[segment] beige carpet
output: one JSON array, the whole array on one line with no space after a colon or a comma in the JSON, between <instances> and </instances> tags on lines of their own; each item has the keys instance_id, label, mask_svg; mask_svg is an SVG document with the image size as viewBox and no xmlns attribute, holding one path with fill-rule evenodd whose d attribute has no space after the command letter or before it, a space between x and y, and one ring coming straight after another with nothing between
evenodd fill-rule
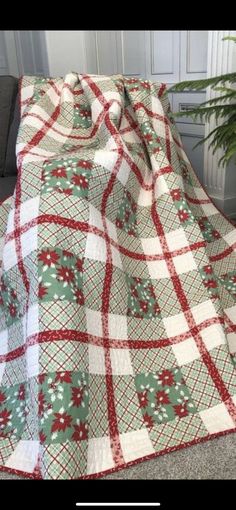
<instances>
[{"instance_id":1,"label":"beige carpet","mask_svg":"<svg viewBox=\"0 0 236 510\"><path fill-rule=\"evenodd\" d=\"M107 476L103 478L110 479L204 479L236 479L236 433L197 445L148 461L139 464L135 466ZM22 479L22 478L4 473L0 473L0 479Z\"/></svg>"}]
</instances>

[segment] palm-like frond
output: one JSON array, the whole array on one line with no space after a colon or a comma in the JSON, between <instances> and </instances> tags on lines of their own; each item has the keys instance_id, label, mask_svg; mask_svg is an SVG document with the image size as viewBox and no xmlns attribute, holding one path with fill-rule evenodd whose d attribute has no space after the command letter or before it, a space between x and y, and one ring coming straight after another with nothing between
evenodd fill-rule
<instances>
[{"instance_id":1,"label":"palm-like frond","mask_svg":"<svg viewBox=\"0 0 236 510\"><path fill-rule=\"evenodd\" d=\"M213 150L213 154L218 149L223 149L224 153L219 162L224 166L234 157L236 161L236 90L234 87L236 83L236 72L200 80L188 81L184 81L177 84L168 89L166 93L189 91L203 91L210 86L214 92L219 92L218 96L203 102L195 108L191 110L173 113L174 117L191 117L196 121L208 121L214 115L216 123L221 122L208 135L197 143L195 147L206 142L207 140L211 140L209 145ZM227 36L222 40L230 40L236 43L236 37L232 36Z\"/></svg>"}]
</instances>

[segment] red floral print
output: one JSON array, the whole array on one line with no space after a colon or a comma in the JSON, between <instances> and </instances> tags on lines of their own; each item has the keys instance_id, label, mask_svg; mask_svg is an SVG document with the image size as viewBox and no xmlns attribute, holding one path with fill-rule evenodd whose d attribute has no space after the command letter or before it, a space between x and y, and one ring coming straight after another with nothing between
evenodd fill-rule
<instances>
[{"instance_id":1,"label":"red floral print","mask_svg":"<svg viewBox=\"0 0 236 510\"><path fill-rule=\"evenodd\" d=\"M51 432L62 431L64 432L67 428L71 426L72 417L65 412L59 413L61 412L57 413L54 413L55 418L52 425L51 430Z\"/></svg>"},{"instance_id":2,"label":"red floral print","mask_svg":"<svg viewBox=\"0 0 236 510\"><path fill-rule=\"evenodd\" d=\"M57 373L55 378L55 382L59 382L61 383L65 382L66 383L70 383L72 382L71 373L67 371L68 372L59 372Z\"/></svg>"},{"instance_id":3,"label":"red floral print","mask_svg":"<svg viewBox=\"0 0 236 510\"><path fill-rule=\"evenodd\" d=\"M79 160L78 165L79 166L89 170L93 167L91 166L93 166L91 162L84 160Z\"/></svg>"},{"instance_id":4,"label":"red floral print","mask_svg":"<svg viewBox=\"0 0 236 510\"><path fill-rule=\"evenodd\" d=\"M44 284L40 283L39 286L38 291L38 295L39 299L43 299L47 293L47 288L42 285Z\"/></svg>"},{"instance_id":5,"label":"red floral print","mask_svg":"<svg viewBox=\"0 0 236 510\"><path fill-rule=\"evenodd\" d=\"M150 83L146 82L140 82L141 86L147 90L150 90Z\"/></svg>"},{"instance_id":6,"label":"red floral print","mask_svg":"<svg viewBox=\"0 0 236 510\"><path fill-rule=\"evenodd\" d=\"M171 197L172 195L173 200L177 201L181 200L181 194L179 189L175 189L177 190L173 190L171 193Z\"/></svg>"},{"instance_id":7,"label":"red floral print","mask_svg":"<svg viewBox=\"0 0 236 510\"><path fill-rule=\"evenodd\" d=\"M72 440L76 441L85 440L88 438L88 432L87 425L84 423L79 424L81 425L74 425L74 432L72 436Z\"/></svg>"},{"instance_id":8,"label":"red floral print","mask_svg":"<svg viewBox=\"0 0 236 510\"><path fill-rule=\"evenodd\" d=\"M178 213L179 218L181 222L183 222L189 219L189 213L187 211L183 210L179 210Z\"/></svg>"},{"instance_id":9,"label":"red floral print","mask_svg":"<svg viewBox=\"0 0 236 510\"><path fill-rule=\"evenodd\" d=\"M119 228L123 228L123 224L124 225L122 221L120 219L116 219L116 226Z\"/></svg>"},{"instance_id":10,"label":"red floral print","mask_svg":"<svg viewBox=\"0 0 236 510\"><path fill-rule=\"evenodd\" d=\"M23 384L21 384L19 388L18 397L16 397L20 400L25 400L25 388Z\"/></svg>"},{"instance_id":11,"label":"red floral print","mask_svg":"<svg viewBox=\"0 0 236 510\"><path fill-rule=\"evenodd\" d=\"M205 230L206 229L206 225L205 224L204 219L202 219L198 221L199 226L201 230Z\"/></svg>"},{"instance_id":12,"label":"red floral print","mask_svg":"<svg viewBox=\"0 0 236 510\"><path fill-rule=\"evenodd\" d=\"M148 133L144 135L145 140L149 143L153 140L153 138L151 134L149 133Z\"/></svg>"},{"instance_id":13,"label":"red floral print","mask_svg":"<svg viewBox=\"0 0 236 510\"><path fill-rule=\"evenodd\" d=\"M83 260L77 259L76 264L76 269L80 272L84 271L83 270Z\"/></svg>"},{"instance_id":14,"label":"red floral print","mask_svg":"<svg viewBox=\"0 0 236 510\"><path fill-rule=\"evenodd\" d=\"M169 404L170 402L168 395L165 391L158 391L156 394L156 398L157 404Z\"/></svg>"},{"instance_id":15,"label":"red floral print","mask_svg":"<svg viewBox=\"0 0 236 510\"><path fill-rule=\"evenodd\" d=\"M39 434L39 439L40 443L44 443L45 442L47 438L45 434L44 435L43 431L40 431Z\"/></svg>"},{"instance_id":16,"label":"red floral print","mask_svg":"<svg viewBox=\"0 0 236 510\"><path fill-rule=\"evenodd\" d=\"M153 309L154 314L160 314L160 308L157 302L155 304L154 302Z\"/></svg>"},{"instance_id":17,"label":"red floral print","mask_svg":"<svg viewBox=\"0 0 236 510\"><path fill-rule=\"evenodd\" d=\"M0 414L0 428L7 426L9 421L10 421L11 416L11 412L6 409L4 409Z\"/></svg>"},{"instance_id":18,"label":"red floral print","mask_svg":"<svg viewBox=\"0 0 236 510\"><path fill-rule=\"evenodd\" d=\"M209 266L205 266L203 269L206 274L212 274L213 271L212 266L208 265Z\"/></svg>"},{"instance_id":19,"label":"red floral print","mask_svg":"<svg viewBox=\"0 0 236 510\"><path fill-rule=\"evenodd\" d=\"M148 391L146 390L147 391L139 392L138 395L139 403L141 408L143 408L147 406L148 404Z\"/></svg>"},{"instance_id":20,"label":"red floral print","mask_svg":"<svg viewBox=\"0 0 236 510\"><path fill-rule=\"evenodd\" d=\"M91 117L91 112L89 110L85 109L81 109L80 112L80 114L82 117L89 118Z\"/></svg>"},{"instance_id":21,"label":"red floral print","mask_svg":"<svg viewBox=\"0 0 236 510\"><path fill-rule=\"evenodd\" d=\"M152 428L154 426L154 422L152 417L146 413L145 413L144 417L143 415L144 421L145 423L148 428Z\"/></svg>"},{"instance_id":22,"label":"red floral print","mask_svg":"<svg viewBox=\"0 0 236 510\"><path fill-rule=\"evenodd\" d=\"M6 292L7 290L7 288L3 279L3 278L2 276L1 282L0 289L2 292Z\"/></svg>"},{"instance_id":23,"label":"red floral print","mask_svg":"<svg viewBox=\"0 0 236 510\"><path fill-rule=\"evenodd\" d=\"M217 282L215 280L211 279L212 280L208 280L204 281L204 285L208 288L217 288Z\"/></svg>"},{"instance_id":24,"label":"red floral print","mask_svg":"<svg viewBox=\"0 0 236 510\"><path fill-rule=\"evenodd\" d=\"M131 295L136 298L138 298L138 292L136 287L132 285L131 288Z\"/></svg>"},{"instance_id":25,"label":"red floral print","mask_svg":"<svg viewBox=\"0 0 236 510\"><path fill-rule=\"evenodd\" d=\"M39 406L38 408L39 416L42 416L44 411L46 401L45 403L45 397L42 390L40 390L38 397Z\"/></svg>"},{"instance_id":26,"label":"red floral print","mask_svg":"<svg viewBox=\"0 0 236 510\"><path fill-rule=\"evenodd\" d=\"M0 391L0 406L6 399L6 397L4 393Z\"/></svg>"},{"instance_id":27,"label":"red floral print","mask_svg":"<svg viewBox=\"0 0 236 510\"><path fill-rule=\"evenodd\" d=\"M16 306L12 304L10 304L8 308L9 308L9 312L11 316L11 317L15 317L17 312Z\"/></svg>"},{"instance_id":28,"label":"red floral print","mask_svg":"<svg viewBox=\"0 0 236 510\"><path fill-rule=\"evenodd\" d=\"M82 306L83 304L84 306L84 296L82 290L78 289L75 292L76 299L76 303Z\"/></svg>"},{"instance_id":29,"label":"red floral print","mask_svg":"<svg viewBox=\"0 0 236 510\"><path fill-rule=\"evenodd\" d=\"M212 235L215 239L219 239L221 237L219 232L215 230L212 231Z\"/></svg>"},{"instance_id":30,"label":"red floral print","mask_svg":"<svg viewBox=\"0 0 236 510\"><path fill-rule=\"evenodd\" d=\"M88 181L83 175L75 174L74 174L71 180L71 182L75 185L81 187L79 188L87 189L88 187Z\"/></svg>"},{"instance_id":31,"label":"red floral print","mask_svg":"<svg viewBox=\"0 0 236 510\"><path fill-rule=\"evenodd\" d=\"M178 404L180 405L176 405L172 406L174 407L175 414L181 418L181 417L185 417L189 415L186 404Z\"/></svg>"},{"instance_id":32,"label":"red floral print","mask_svg":"<svg viewBox=\"0 0 236 510\"><path fill-rule=\"evenodd\" d=\"M140 300L139 302L141 310L145 313L146 311L147 313L148 307L148 303L144 301L142 301Z\"/></svg>"},{"instance_id":33,"label":"red floral print","mask_svg":"<svg viewBox=\"0 0 236 510\"><path fill-rule=\"evenodd\" d=\"M57 168L51 171L51 175L54 177L63 178L67 178L67 173L65 168L61 167L62 168Z\"/></svg>"},{"instance_id":34,"label":"red floral print","mask_svg":"<svg viewBox=\"0 0 236 510\"><path fill-rule=\"evenodd\" d=\"M13 288L11 291L11 296L14 300L15 299L17 298L17 294L15 290Z\"/></svg>"},{"instance_id":35,"label":"red floral print","mask_svg":"<svg viewBox=\"0 0 236 510\"><path fill-rule=\"evenodd\" d=\"M47 267L52 267L50 266L57 264L58 260L59 260L59 256L55 251L48 249L44 250L43 249L41 253L39 253L38 258L43 264L49 266Z\"/></svg>"},{"instance_id":36,"label":"red floral print","mask_svg":"<svg viewBox=\"0 0 236 510\"><path fill-rule=\"evenodd\" d=\"M60 193L62 193L66 195L72 195L72 189L67 188L67 189L56 188L56 190Z\"/></svg>"},{"instance_id":37,"label":"red floral print","mask_svg":"<svg viewBox=\"0 0 236 510\"><path fill-rule=\"evenodd\" d=\"M172 386L174 383L174 377L171 371L167 370L163 370L161 374L160 373L159 378L161 381L163 386Z\"/></svg>"},{"instance_id":38,"label":"red floral print","mask_svg":"<svg viewBox=\"0 0 236 510\"><path fill-rule=\"evenodd\" d=\"M73 258L74 255L72 255L74 254L66 250L62 250L62 253L64 257Z\"/></svg>"},{"instance_id":39,"label":"red floral print","mask_svg":"<svg viewBox=\"0 0 236 510\"><path fill-rule=\"evenodd\" d=\"M81 404L83 400L84 393L84 389L82 388L80 388L72 387L72 398L73 404L75 407L79 407Z\"/></svg>"},{"instance_id":40,"label":"red floral print","mask_svg":"<svg viewBox=\"0 0 236 510\"><path fill-rule=\"evenodd\" d=\"M63 267L57 268L57 276L58 280L61 280L65 282L70 283L74 281L75 277L73 270L65 266L66 267Z\"/></svg>"},{"instance_id":41,"label":"red floral print","mask_svg":"<svg viewBox=\"0 0 236 510\"><path fill-rule=\"evenodd\" d=\"M46 375L44 374L40 374L38 377L39 384L43 384L44 380L45 382Z\"/></svg>"}]
</instances>

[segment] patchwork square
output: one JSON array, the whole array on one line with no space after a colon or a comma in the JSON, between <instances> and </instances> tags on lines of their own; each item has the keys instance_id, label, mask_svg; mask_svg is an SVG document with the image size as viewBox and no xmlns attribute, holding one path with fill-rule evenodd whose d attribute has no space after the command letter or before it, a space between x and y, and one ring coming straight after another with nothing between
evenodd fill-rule
<instances>
[{"instance_id":1,"label":"patchwork square","mask_svg":"<svg viewBox=\"0 0 236 510\"><path fill-rule=\"evenodd\" d=\"M133 374L133 369L132 367L130 354L128 349L121 349L115 348L117 349L110 349L110 353L112 372L115 375L128 375Z\"/></svg>"},{"instance_id":2,"label":"patchwork square","mask_svg":"<svg viewBox=\"0 0 236 510\"><path fill-rule=\"evenodd\" d=\"M163 321L168 337L172 337L187 332L189 328L187 321L183 313L180 313L173 316L163 318Z\"/></svg>"},{"instance_id":3,"label":"patchwork square","mask_svg":"<svg viewBox=\"0 0 236 510\"><path fill-rule=\"evenodd\" d=\"M196 264L193 256L191 252L187 252L189 253L182 254L174 257L173 260L176 270L178 274L186 273L191 271L197 269L197 265Z\"/></svg>"},{"instance_id":4,"label":"patchwork square","mask_svg":"<svg viewBox=\"0 0 236 510\"><path fill-rule=\"evenodd\" d=\"M228 412L227 408L226 408L225 404L221 403L209 409L203 410L199 414L206 428L210 434L221 432L225 430L233 429L235 425L233 420Z\"/></svg>"},{"instance_id":5,"label":"patchwork square","mask_svg":"<svg viewBox=\"0 0 236 510\"><path fill-rule=\"evenodd\" d=\"M148 269L151 279L152 279L156 280L170 277L170 276L167 264L165 260L156 260L154 261L147 261L147 265Z\"/></svg>"},{"instance_id":6,"label":"patchwork square","mask_svg":"<svg viewBox=\"0 0 236 510\"><path fill-rule=\"evenodd\" d=\"M192 337L188 339L172 345L172 348L176 358L179 366L185 365L186 364L200 357L200 353L193 338Z\"/></svg>"},{"instance_id":7,"label":"patchwork square","mask_svg":"<svg viewBox=\"0 0 236 510\"><path fill-rule=\"evenodd\" d=\"M123 454L125 462L129 462L133 460L138 457L144 457L154 453L154 449L147 430L145 428L135 431L127 432L120 435L120 440Z\"/></svg>"},{"instance_id":8,"label":"patchwork square","mask_svg":"<svg viewBox=\"0 0 236 510\"><path fill-rule=\"evenodd\" d=\"M89 439L88 446L87 469L87 474L92 474L110 469L114 467L114 464L110 442L110 437L101 437L99 438L93 438Z\"/></svg>"}]
</instances>

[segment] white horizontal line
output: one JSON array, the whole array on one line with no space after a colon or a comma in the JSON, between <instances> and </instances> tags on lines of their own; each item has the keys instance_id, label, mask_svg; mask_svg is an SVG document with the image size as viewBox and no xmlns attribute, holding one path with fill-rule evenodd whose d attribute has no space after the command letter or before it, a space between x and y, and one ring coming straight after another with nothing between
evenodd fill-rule
<instances>
[{"instance_id":1,"label":"white horizontal line","mask_svg":"<svg viewBox=\"0 0 236 510\"><path fill-rule=\"evenodd\" d=\"M100 502L96 503L82 503L78 502L80 503L76 503L76 506L87 507L109 507L107 506L116 507L124 507L122 506L129 507L147 507L160 506L160 504L159 502L151 503L150 502L144 503L136 503L126 502L128 503L122 502L118 503L118 502L109 503L105 502L105 503Z\"/></svg>"}]
</instances>

